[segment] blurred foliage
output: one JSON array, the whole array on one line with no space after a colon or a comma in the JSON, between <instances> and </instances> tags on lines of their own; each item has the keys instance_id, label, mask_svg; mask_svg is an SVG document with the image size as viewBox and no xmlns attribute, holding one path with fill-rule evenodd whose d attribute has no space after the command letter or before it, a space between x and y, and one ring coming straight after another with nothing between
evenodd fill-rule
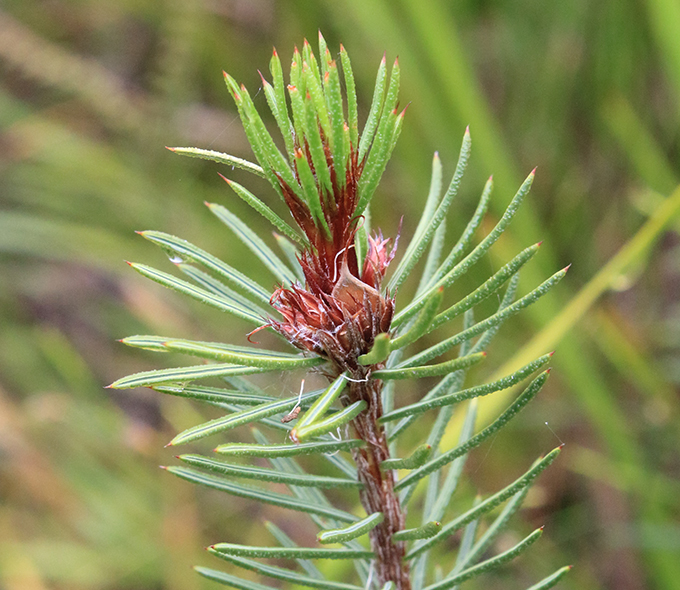
<instances>
[{"instance_id":1,"label":"blurred foliage","mask_svg":"<svg viewBox=\"0 0 680 590\"><path fill-rule=\"evenodd\" d=\"M527 171L540 165L529 204L494 251L499 265L521 247L545 238L543 249L522 279L529 286L570 261L575 265L560 290L505 327L491 351L489 366L515 363L535 345L556 347L554 379L533 407L504 433L471 456L468 477L481 492L496 489L522 471L527 457L552 448L556 437L568 443L563 457L540 481L523 512L526 530L546 523L544 541L509 571L520 583L572 561L577 566L561 588L676 589L680 578L680 399L680 216L680 35L680 5L674 0L575 0L565 3L483 0L335 0L207 0L195 1L3 0L0 18L0 587L10 590L210 588L188 566L207 562L199 548L222 538L261 545L248 527L252 505L193 488L155 469L172 455L161 448L174 432L196 422L196 410L180 399L163 400L147 392L105 392L101 386L124 374L156 366L153 357L122 349L114 340L130 333L160 332L184 337L242 342L249 326L192 304L129 272L123 259L164 264L155 248L134 234L134 230L157 229L184 237L243 269L247 254L204 209L201 202L227 200L234 211L262 227L216 175L219 165L174 157L163 145L193 145L248 157L246 142L222 79L222 68L254 88L275 44L283 54L321 28L331 48L343 42L352 53L361 105L383 52L401 58L403 99L411 103L400 141L375 201L374 224L393 236L403 214L403 233L411 235L427 191L431 153L437 149L451 172L465 125L470 124L473 140L472 164L457 205L467 220L484 179L493 172L497 187L491 208L500 213ZM296 528L295 518L275 510L269 516L296 539L309 538L313 531ZM485 578L483 588L508 587L501 578ZM289 394L296 385L277 382L271 391ZM269 282L265 269L256 267L252 276ZM220 169L239 181L241 172Z\"/></svg>"}]
</instances>

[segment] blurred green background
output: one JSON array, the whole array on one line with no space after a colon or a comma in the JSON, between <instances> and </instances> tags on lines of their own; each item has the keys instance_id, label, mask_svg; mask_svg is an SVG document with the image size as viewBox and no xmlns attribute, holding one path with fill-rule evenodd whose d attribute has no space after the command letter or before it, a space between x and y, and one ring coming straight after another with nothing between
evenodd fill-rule
<instances>
[{"instance_id":1,"label":"blurred green background","mask_svg":"<svg viewBox=\"0 0 680 590\"><path fill-rule=\"evenodd\" d=\"M510 545L533 526L547 525L542 542L504 572L509 577L487 576L470 588L524 588L567 562L576 565L562 589L680 589L680 240L680 132L680 4L675 0L572 0L563 3L532 0L322 0L318 2L282 0L2 0L0 13L0 586L3 590L194 589L216 587L191 572L191 564L214 564L200 548L220 540L270 544L258 521L271 518L301 542L313 539L313 530L293 515L199 490L157 469L175 454L163 446L177 430L196 424L203 409L147 391L111 392L101 387L123 375L174 361L124 348L114 340L137 332L241 342L250 327L203 308L136 275L122 260L142 261L168 269L165 257L133 230L157 229L182 236L271 285L264 268L249 269L246 252L201 203L206 200L226 203L264 233L270 230L228 190L216 172L228 174L263 195L273 195L265 185L213 163L182 159L163 149L165 145L197 146L251 157L222 76L223 68L256 92L274 44L286 60L306 35L314 44L319 27L332 49L344 43L352 58L365 117L375 72L384 51L402 64L402 103L411 103L399 144L375 201L375 223L394 236L402 213L405 238L414 230L427 191L432 153L437 150L451 175L465 126L470 124L474 156L449 225L458 232L472 211L487 175L496 180L492 219L500 213L526 174L538 164L538 175L527 205L487 262L456 291L459 295L528 244L545 239L541 253L523 274L523 293L563 265L574 263L566 280L549 297L506 325L489 352L488 373L556 347L553 378L541 397L503 433L471 456L465 493L491 493L524 471L535 457L563 441L568 445L559 461L540 479L513 530L501 540ZM272 390L286 396L298 387L293 383L275 383ZM496 406L486 403L485 420Z\"/></svg>"}]
</instances>

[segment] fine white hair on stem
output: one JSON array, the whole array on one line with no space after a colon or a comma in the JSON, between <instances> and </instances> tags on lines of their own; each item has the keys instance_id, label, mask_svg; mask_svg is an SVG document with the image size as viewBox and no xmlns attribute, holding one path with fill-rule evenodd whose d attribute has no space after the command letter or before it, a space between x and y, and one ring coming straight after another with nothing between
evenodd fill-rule
<instances>
[{"instance_id":1,"label":"fine white hair on stem","mask_svg":"<svg viewBox=\"0 0 680 590\"><path fill-rule=\"evenodd\" d=\"M354 379L349 377L345 375L342 377L348 381L356 383L364 383L369 381L369 376L368 376L363 379Z\"/></svg>"},{"instance_id":2,"label":"fine white hair on stem","mask_svg":"<svg viewBox=\"0 0 680 590\"><path fill-rule=\"evenodd\" d=\"M293 412L300 406L301 400L302 395L304 391L304 387L305 381L306 380L302 379L301 382L298 398L297 402L293 409L290 411Z\"/></svg>"}]
</instances>

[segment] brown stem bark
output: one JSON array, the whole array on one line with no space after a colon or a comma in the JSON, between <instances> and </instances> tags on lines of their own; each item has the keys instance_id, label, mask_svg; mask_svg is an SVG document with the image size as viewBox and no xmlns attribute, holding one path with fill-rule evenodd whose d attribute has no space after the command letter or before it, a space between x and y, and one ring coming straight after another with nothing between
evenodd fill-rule
<instances>
[{"instance_id":1,"label":"brown stem bark","mask_svg":"<svg viewBox=\"0 0 680 590\"><path fill-rule=\"evenodd\" d=\"M357 467L359 480L365 485L360 494L360 500L367 514L382 512L384 516L384 521L369 533L371 548L375 555L373 566L373 573L381 586L390 581L394 582L397 590L410 590L409 564L404 561L406 551L405 542L392 542L392 534L404 528L406 513L401 507L398 497L394 490L394 476L392 471L381 472L380 464L390 456L387 441L383 427L377 422L382 413L382 404L381 399L382 381L369 379L365 382L351 384L349 394L352 402L363 399L368 403L368 408L352 422L357 436L368 444L364 447L353 452Z\"/></svg>"}]
</instances>

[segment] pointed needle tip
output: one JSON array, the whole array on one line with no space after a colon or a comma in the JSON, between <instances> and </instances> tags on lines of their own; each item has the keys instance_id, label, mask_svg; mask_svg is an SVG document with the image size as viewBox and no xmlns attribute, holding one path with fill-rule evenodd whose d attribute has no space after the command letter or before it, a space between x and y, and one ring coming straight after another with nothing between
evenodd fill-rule
<instances>
[{"instance_id":1,"label":"pointed needle tip","mask_svg":"<svg viewBox=\"0 0 680 590\"><path fill-rule=\"evenodd\" d=\"M543 531L545 527L545 525L543 525L537 530Z\"/></svg>"},{"instance_id":2,"label":"pointed needle tip","mask_svg":"<svg viewBox=\"0 0 680 590\"><path fill-rule=\"evenodd\" d=\"M537 166L531 171L530 176L535 176L537 170Z\"/></svg>"},{"instance_id":3,"label":"pointed needle tip","mask_svg":"<svg viewBox=\"0 0 680 590\"><path fill-rule=\"evenodd\" d=\"M566 443L561 443L557 448L560 450L566 446Z\"/></svg>"},{"instance_id":4,"label":"pointed needle tip","mask_svg":"<svg viewBox=\"0 0 680 590\"><path fill-rule=\"evenodd\" d=\"M551 358L555 353L556 351L554 350L550 352L549 355Z\"/></svg>"},{"instance_id":5,"label":"pointed needle tip","mask_svg":"<svg viewBox=\"0 0 680 590\"><path fill-rule=\"evenodd\" d=\"M542 240L540 241L536 244L537 247L541 247L541 245L542 245L544 241Z\"/></svg>"},{"instance_id":6,"label":"pointed needle tip","mask_svg":"<svg viewBox=\"0 0 680 590\"><path fill-rule=\"evenodd\" d=\"M549 375L552 370L552 368L547 368L549 369L546 369L545 373Z\"/></svg>"},{"instance_id":7,"label":"pointed needle tip","mask_svg":"<svg viewBox=\"0 0 680 590\"><path fill-rule=\"evenodd\" d=\"M164 148L170 151L175 152L177 148L167 146L163 146L166 147Z\"/></svg>"},{"instance_id":8,"label":"pointed needle tip","mask_svg":"<svg viewBox=\"0 0 680 590\"><path fill-rule=\"evenodd\" d=\"M570 263L570 264L566 266L563 270L565 271L563 272L567 272L569 270L573 263Z\"/></svg>"}]
</instances>

